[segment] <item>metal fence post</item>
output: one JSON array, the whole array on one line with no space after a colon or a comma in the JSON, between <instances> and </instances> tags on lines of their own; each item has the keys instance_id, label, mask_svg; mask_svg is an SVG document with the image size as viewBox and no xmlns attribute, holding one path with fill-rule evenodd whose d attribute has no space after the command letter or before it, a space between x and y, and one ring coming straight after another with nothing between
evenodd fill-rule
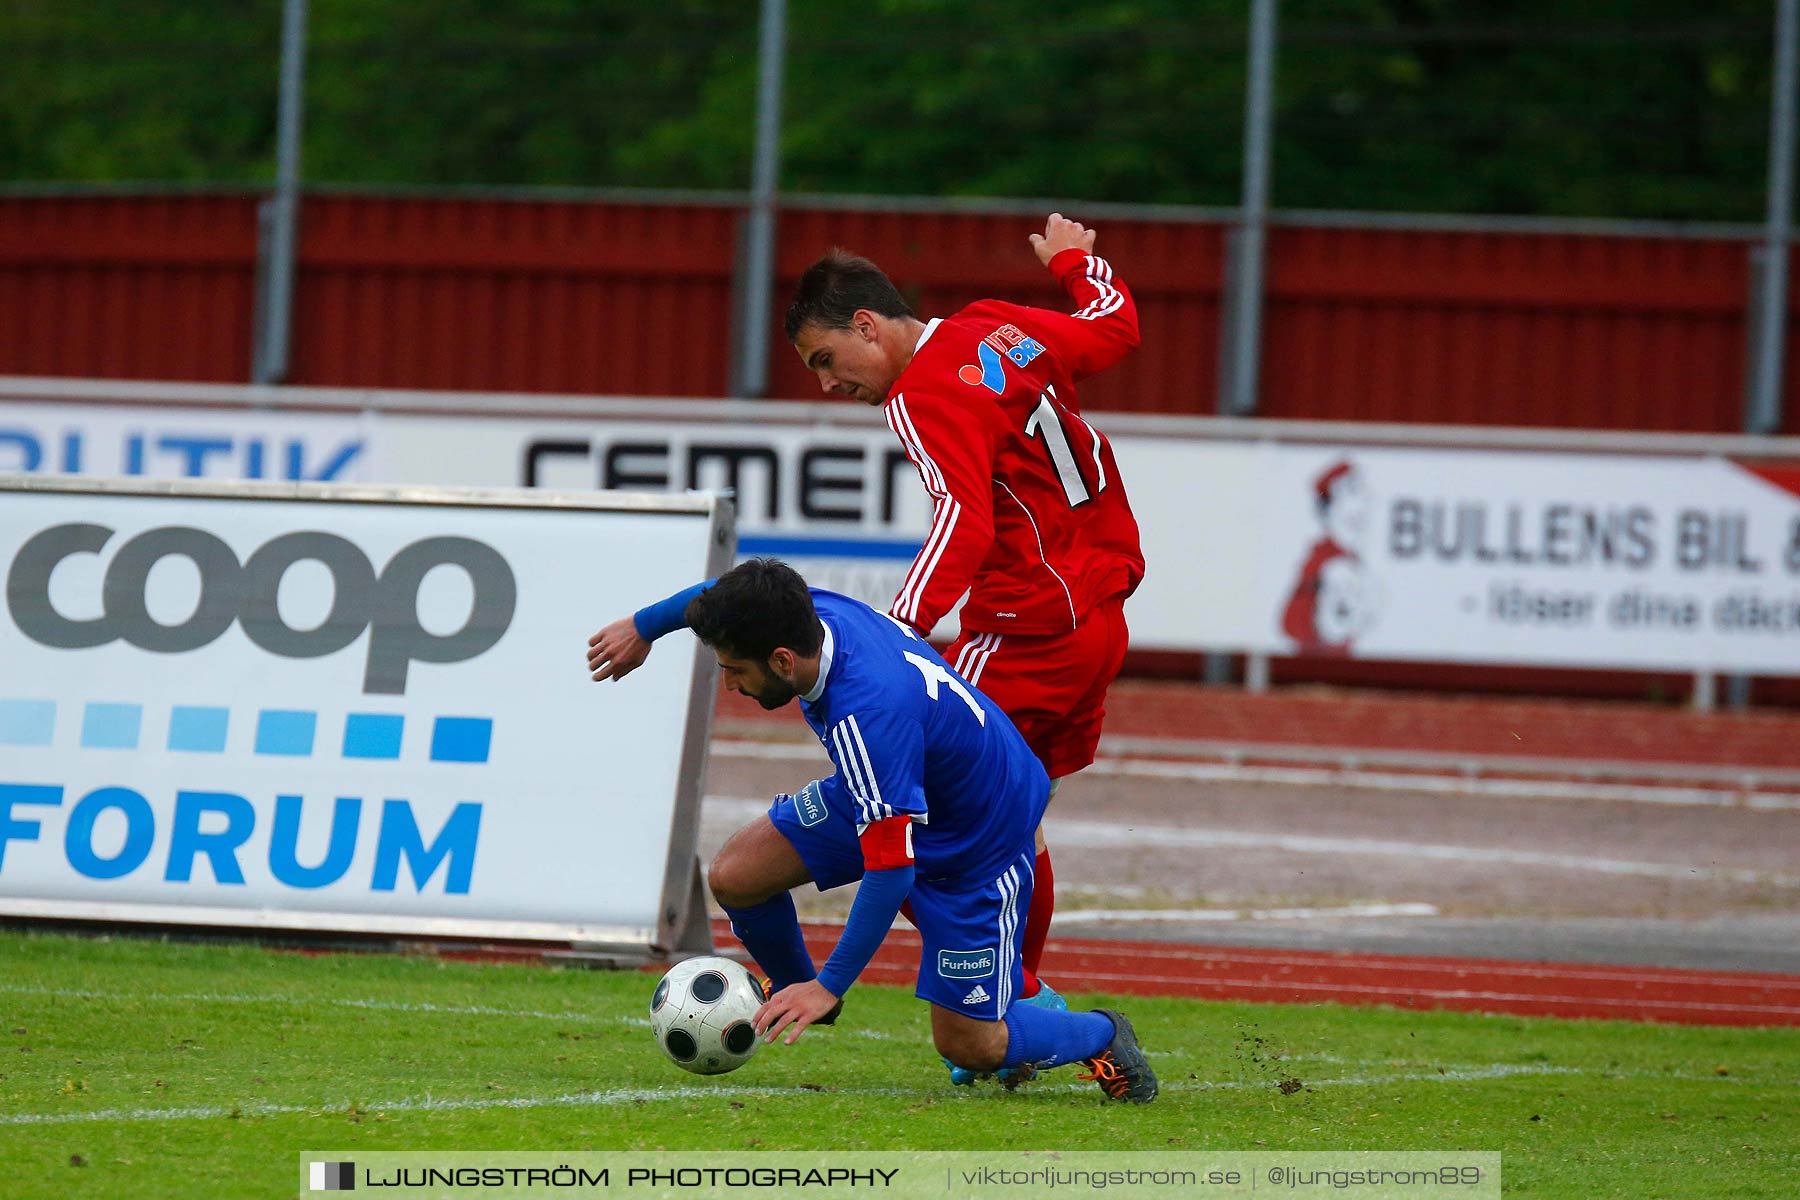
<instances>
[{"instance_id":1,"label":"metal fence post","mask_svg":"<svg viewBox=\"0 0 1800 1200\"><path fill-rule=\"evenodd\" d=\"M761 397L768 391L769 311L773 292L776 195L779 181L786 26L786 0L763 0L761 13L755 147L750 207L744 227L744 249L740 259L741 272L736 291L738 299L732 394L741 397Z\"/></svg>"},{"instance_id":2,"label":"metal fence post","mask_svg":"<svg viewBox=\"0 0 1800 1200\"><path fill-rule=\"evenodd\" d=\"M1272 99L1276 29L1276 0L1253 0L1248 54L1241 203L1238 222L1228 234L1220 342L1217 409L1222 415L1253 415L1258 406L1260 335L1273 116Z\"/></svg>"},{"instance_id":3,"label":"metal fence post","mask_svg":"<svg viewBox=\"0 0 1800 1200\"><path fill-rule=\"evenodd\" d=\"M252 372L253 382L267 384L283 382L289 373L292 308L300 182L307 0L284 0L277 120L276 177L275 191L259 212L259 236Z\"/></svg>"},{"instance_id":4,"label":"metal fence post","mask_svg":"<svg viewBox=\"0 0 1800 1200\"><path fill-rule=\"evenodd\" d=\"M1749 324L1744 431L1755 434L1779 434L1784 422L1783 401L1785 346L1789 317L1788 294L1788 246L1792 230L1796 91L1796 42L1800 40L1800 0L1776 0L1774 18L1775 29L1764 234L1760 245L1751 247L1752 296L1747 315ZM1749 706L1750 677L1735 674L1727 680L1727 698L1733 709Z\"/></svg>"},{"instance_id":5,"label":"metal fence post","mask_svg":"<svg viewBox=\"0 0 1800 1200\"><path fill-rule=\"evenodd\" d=\"M1253 416L1258 406L1260 334L1272 135L1272 96L1276 31L1276 0L1252 0L1242 154L1243 170L1240 205L1236 223L1226 231L1219 327L1216 410L1222 415ZM1223 684L1231 677L1231 658L1223 652L1208 652L1203 658L1202 678L1209 684ZM1246 686L1253 691L1267 690L1267 656L1250 655L1246 661Z\"/></svg>"},{"instance_id":6,"label":"metal fence post","mask_svg":"<svg viewBox=\"0 0 1800 1200\"><path fill-rule=\"evenodd\" d=\"M1692 710L1699 713L1711 713L1717 708L1717 676L1712 670L1696 672L1693 678L1693 688L1690 700Z\"/></svg>"},{"instance_id":7,"label":"metal fence post","mask_svg":"<svg viewBox=\"0 0 1800 1200\"><path fill-rule=\"evenodd\" d=\"M1754 276L1759 286L1753 308L1752 351L1746 381L1746 432L1777 433L1783 424L1782 393L1786 327L1788 322L1787 285L1788 247L1792 226L1796 90L1796 41L1800 39L1800 0L1776 0L1774 57L1771 82L1771 108L1764 234Z\"/></svg>"}]
</instances>

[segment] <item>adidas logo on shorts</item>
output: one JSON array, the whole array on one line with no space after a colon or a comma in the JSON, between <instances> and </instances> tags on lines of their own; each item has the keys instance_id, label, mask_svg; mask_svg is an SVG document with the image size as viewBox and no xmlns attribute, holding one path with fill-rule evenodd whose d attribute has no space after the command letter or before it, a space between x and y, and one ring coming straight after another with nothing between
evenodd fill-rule
<instances>
[{"instance_id":1,"label":"adidas logo on shorts","mask_svg":"<svg viewBox=\"0 0 1800 1200\"><path fill-rule=\"evenodd\" d=\"M962 1000L963 1005L970 1005L982 1003L988 1001L991 997L979 983Z\"/></svg>"}]
</instances>

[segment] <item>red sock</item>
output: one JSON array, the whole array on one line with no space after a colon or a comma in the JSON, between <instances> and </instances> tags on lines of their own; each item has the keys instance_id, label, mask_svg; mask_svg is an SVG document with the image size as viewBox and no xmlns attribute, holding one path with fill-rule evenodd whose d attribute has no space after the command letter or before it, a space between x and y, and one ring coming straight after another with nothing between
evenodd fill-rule
<instances>
[{"instance_id":1,"label":"red sock","mask_svg":"<svg viewBox=\"0 0 1800 1200\"><path fill-rule=\"evenodd\" d=\"M1021 999L1035 995L1040 985L1036 979L1048 934L1054 907L1054 877L1048 849L1037 853L1035 865L1033 893L1028 912L1022 945L1022 956L1026 977L1021 993Z\"/></svg>"}]
</instances>

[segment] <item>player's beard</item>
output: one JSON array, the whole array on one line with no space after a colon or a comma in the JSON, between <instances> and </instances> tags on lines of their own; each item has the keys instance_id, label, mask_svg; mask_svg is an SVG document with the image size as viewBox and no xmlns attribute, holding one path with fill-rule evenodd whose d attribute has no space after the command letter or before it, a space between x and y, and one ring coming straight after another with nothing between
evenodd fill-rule
<instances>
[{"instance_id":1,"label":"player's beard","mask_svg":"<svg viewBox=\"0 0 1800 1200\"><path fill-rule=\"evenodd\" d=\"M791 702L799 694L797 689L771 672L764 670L762 686L749 694L766 710L776 710Z\"/></svg>"}]
</instances>

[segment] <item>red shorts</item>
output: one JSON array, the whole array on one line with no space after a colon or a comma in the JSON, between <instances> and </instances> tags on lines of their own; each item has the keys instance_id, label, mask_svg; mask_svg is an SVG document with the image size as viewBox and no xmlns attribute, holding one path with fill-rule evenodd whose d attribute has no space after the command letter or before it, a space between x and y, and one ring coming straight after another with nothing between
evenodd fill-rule
<instances>
[{"instance_id":1,"label":"red shorts","mask_svg":"<svg viewBox=\"0 0 1800 1200\"><path fill-rule=\"evenodd\" d=\"M1089 612L1075 631L1037 636L963 631L945 652L946 661L1009 715L1053 780L1073 773L1093 763L1103 722L1105 693L1122 666L1128 639L1122 598L1112 598Z\"/></svg>"}]
</instances>

